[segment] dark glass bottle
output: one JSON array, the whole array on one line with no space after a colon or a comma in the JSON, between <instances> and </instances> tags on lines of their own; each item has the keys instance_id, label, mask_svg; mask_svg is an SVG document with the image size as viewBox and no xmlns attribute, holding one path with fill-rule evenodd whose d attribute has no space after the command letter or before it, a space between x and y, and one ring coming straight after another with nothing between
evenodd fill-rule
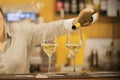
<instances>
[{"instance_id":1,"label":"dark glass bottle","mask_svg":"<svg viewBox=\"0 0 120 80\"><path fill-rule=\"evenodd\" d=\"M93 49L92 51L91 49L91 55L90 58L91 56L90 61L90 66L96 68L98 67L98 51Z\"/></svg>"},{"instance_id":2,"label":"dark glass bottle","mask_svg":"<svg viewBox=\"0 0 120 80\"><path fill-rule=\"evenodd\" d=\"M100 15L105 16L107 16L107 12L108 0L101 0L100 5Z\"/></svg>"},{"instance_id":3,"label":"dark glass bottle","mask_svg":"<svg viewBox=\"0 0 120 80\"><path fill-rule=\"evenodd\" d=\"M57 0L56 3L56 13L58 18L62 16L61 15L63 11L64 7L64 3L63 0Z\"/></svg>"},{"instance_id":4,"label":"dark glass bottle","mask_svg":"<svg viewBox=\"0 0 120 80\"><path fill-rule=\"evenodd\" d=\"M119 16L120 18L120 0L117 0L117 16Z\"/></svg>"},{"instance_id":5,"label":"dark glass bottle","mask_svg":"<svg viewBox=\"0 0 120 80\"><path fill-rule=\"evenodd\" d=\"M64 8L65 14L70 14L70 0L64 0Z\"/></svg>"},{"instance_id":6,"label":"dark glass bottle","mask_svg":"<svg viewBox=\"0 0 120 80\"><path fill-rule=\"evenodd\" d=\"M100 0L93 0L93 5L95 10L98 12L100 11Z\"/></svg>"},{"instance_id":7,"label":"dark glass bottle","mask_svg":"<svg viewBox=\"0 0 120 80\"><path fill-rule=\"evenodd\" d=\"M85 8L85 1L83 0L78 0L78 13Z\"/></svg>"},{"instance_id":8,"label":"dark glass bottle","mask_svg":"<svg viewBox=\"0 0 120 80\"><path fill-rule=\"evenodd\" d=\"M71 14L77 14L77 0L71 0Z\"/></svg>"},{"instance_id":9,"label":"dark glass bottle","mask_svg":"<svg viewBox=\"0 0 120 80\"><path fill-rule=\"evenodd\" d=\"M94 10L93 1L91 0L85 0L85 7L88 8L93 8Z\"/></svg>"}]
</instances>

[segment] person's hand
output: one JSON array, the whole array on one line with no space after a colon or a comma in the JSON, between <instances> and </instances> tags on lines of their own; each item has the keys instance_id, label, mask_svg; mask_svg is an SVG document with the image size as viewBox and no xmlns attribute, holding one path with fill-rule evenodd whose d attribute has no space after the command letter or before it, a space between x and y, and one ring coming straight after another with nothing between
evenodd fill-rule
<instances>
[{"instance_id":1,"label":"person's hand","mask_svg":"<svg viewBox=\"0 0 120 80\"><path fill-rule=\"evenodd\" d=\"M86 9L83 9L75 19L73 22L73 24L78 22L82 25L80 26L86 26L90 24L91 24L91 23L93 20L92 15L97 12L93 9L89 8L84 8Z\"/></svg>"}]
</instances>

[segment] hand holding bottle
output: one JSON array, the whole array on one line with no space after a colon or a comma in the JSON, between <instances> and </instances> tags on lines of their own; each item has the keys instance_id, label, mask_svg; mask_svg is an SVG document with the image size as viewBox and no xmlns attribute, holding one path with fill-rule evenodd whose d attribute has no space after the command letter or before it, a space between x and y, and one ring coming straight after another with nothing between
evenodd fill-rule
<instances>
[{"instance_id":1,"label":"hand holding bottle","mask_svg":"<svg viewBox=\"0 0 120 80\"><path fill-rule=\"evenodd\" d=\"M93 22L93 18L92 15L96 13L96 10L95 10L91 8L86 8L82 10L79 14L74 20L73 23L73 27L71 28L75 29L81 27L87 26L91 24Z\"/></svg>"}]
</instances>

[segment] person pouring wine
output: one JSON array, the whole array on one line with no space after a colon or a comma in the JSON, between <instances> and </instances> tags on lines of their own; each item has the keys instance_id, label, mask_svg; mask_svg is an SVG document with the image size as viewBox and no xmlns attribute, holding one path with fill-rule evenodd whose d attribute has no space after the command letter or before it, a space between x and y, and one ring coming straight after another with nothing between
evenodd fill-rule
<instances>
[{"instance_id":1,"label":"person pouring wine","mask_svg":"<svg viewBox=\"0 0 120 80\"><path fill-rule=\"evenodd\" d=\"M1 7L0 9L0 73L9 74L25 74L29 73L29 67L30 69L29 60L30 52L34 47L39 46L41 47L41 42L43 38L43 32L46 31L49 33L53 32L55 33L51 35L54 37L54 36L58 36L57 37L65 34L69 31L72 31L78 29L80 27L86 26L89 25L94 22L94 15L92 18L92 16L95 12L95 10L94 9L86 8L82 10L76 18L61 20L51 22L47 23L34 24L27 20L24 20L20 22L15 22L10 24L6 24L6 21L4 17L5 15Z\"/></svg>"}]
</instances>

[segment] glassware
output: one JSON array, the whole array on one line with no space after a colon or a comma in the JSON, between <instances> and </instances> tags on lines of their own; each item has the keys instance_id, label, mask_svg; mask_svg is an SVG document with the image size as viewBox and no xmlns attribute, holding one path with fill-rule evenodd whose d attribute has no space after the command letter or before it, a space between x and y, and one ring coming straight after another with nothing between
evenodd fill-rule
<instances>
[{"instance_id":1,"label":"glassware","mask_svg":"<svg viewBox=\"0 0 120 80\"><path fill-rule=\"evenodd\" d=\"M57 48L58 44L57 45L56 35L51 32L51 33L46 32L48 31L44 31L43 38L43 40L41 44L42 48L47 55L49 59L48 60L48 64L49 62L48 67L48 73L47 74L48 76L53 74L55 73L51 72L51 60L52 56L55 52Z\"/></svg>"},{"instance_id":2,"label":"glassware","mask_svg":"<svg viewBox=\"0 0 120 80\"><path fill-rule=\"evenodd\" d=\"M68 33L67 36L66 42L66 46L69 50L69 51L72 55L74 58L74 62L73 73L76 73L76 55L80 50L81 45L82 47L82 41L83 43L82 39L82 35L80 29L73 31Z\"/></svg>"}]
</instances>

